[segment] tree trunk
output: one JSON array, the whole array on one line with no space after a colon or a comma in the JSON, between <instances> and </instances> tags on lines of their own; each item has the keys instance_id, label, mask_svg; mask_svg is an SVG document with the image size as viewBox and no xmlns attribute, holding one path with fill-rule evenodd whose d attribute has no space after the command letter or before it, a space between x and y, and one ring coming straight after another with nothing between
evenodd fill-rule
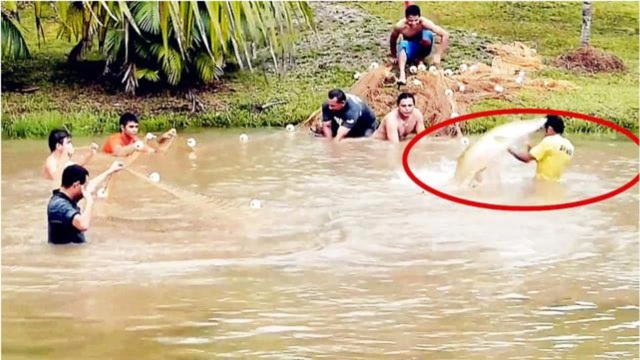
<instances>
[{"instance_id":1,"label":"tree trunk","mask_svg":"<svg viewBox=\"0 0 640 360\"><path fill-rule=\"evenodd\" d=\"M591 2L585 1L582 6L582 22L581 39L581 43L582 47L589 47L592 15L591 8Z\"/></svg>"}]
</instances>

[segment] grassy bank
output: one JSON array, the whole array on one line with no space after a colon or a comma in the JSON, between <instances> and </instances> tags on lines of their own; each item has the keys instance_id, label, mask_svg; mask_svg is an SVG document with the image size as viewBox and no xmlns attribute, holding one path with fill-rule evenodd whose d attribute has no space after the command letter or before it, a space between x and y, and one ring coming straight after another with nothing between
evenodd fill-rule
<instances>
[{"instance_id":1,"label":"grassy bank","mask_svg":"<svg viewBox=\"0 0 640 360\"><path fill-rule=\"evenodd\" d=\"M2 74L3 87L38 86L34 93L2 92L2 135L13 138L29 138L45 136L51 128L64 125L78 135L91 135L115 131L118 115L125 111L134 111L142 114L144 130L155 131L172 126L179 128L281 126L302 121L322 103L330 87L350 87L354 83L353 72L365 70L371 61L383 61L388 53L388 38L391 24L402 17L402 3L364 2L359 3L314 3L318 32L317 37L305 32L298 42L295 60L287 63L287 72L283 76L275 74L272 63L257 61L255 72L242 71L228 72L220 82L198 92L207 109L202 113L190 114L190 103L179 93L163 90L139 94L135 97L125 96L118 87L97 80L101 70L99 62L88 62L81 68L68 69L65 57L74 44L55 37L57 29L52 16L44 23L47 42L38 47L31 12L25 12L23 22L28 31L26 39L35 58L20 63L3 61ZM537 48L539 53L549 59L578 46L580 29L580 3L430 3L421 6L426 15L452 32L451 48L444 60L447 67L471 60L489 61L488 55L482 52L482 45L492 41L522 41ZM575 91L546 95L524 91L518 94L518 104L501 101L485 101L475 104L473 111L511 107L544 107L581 112L614 121L638 133L638 3L593 3L594 14L592 40L594 46L614 53L625 61L629 69L624 75L578 75L552 68L539 76L572 81L579 88ZM475 120L469 130L479 132L493 124L493 119ZM568 130L591 132L601 130L581 122L581 128L573 127ZM279 103L262 110L266 103ZM98 60L99 56L93 53L89 59ZM477 37L470 36L471 32L479 33Z\"/></svg>"},{"instance_id":2,"label":"grassy bank","mask_svg":"<svg viewBox=\"0 0 640 360\"><path fill-rule=\"evenodd\" d=\"M638 17L639 5L635 2L592 3L593 12L591 44L598 49L613 53L624 61L628 68L625 74L609 74L583 75L561 70L552 66L553 59L563 53L579 47L581 23L581 2L417 2L423 10L423 14L445 28L487 34L504 42L520 41L536 49L550 67L536 76L569 81L577 86L577 90L564 92L544 93L524 90L518 94L519 105L504 101L489 100L476 103L471 111L481 111L499 108L522 107L547 108L579 112L612 121L638 134L639 93L638 68ZM402 7L384 2L364 2L357 5L372 14L388 20L400 19L403 15ZM572 121L568 130L572 132L598 132L607 131L603 127L582 121ZM493 119L488 119L484 122L477 121L468 129L477 133L493 123ZM462 60L478 60L470 56ZM452 46L457 46L453 37ZM452 60L447 56L447 63Z\"/></svg>"}]
</instances>

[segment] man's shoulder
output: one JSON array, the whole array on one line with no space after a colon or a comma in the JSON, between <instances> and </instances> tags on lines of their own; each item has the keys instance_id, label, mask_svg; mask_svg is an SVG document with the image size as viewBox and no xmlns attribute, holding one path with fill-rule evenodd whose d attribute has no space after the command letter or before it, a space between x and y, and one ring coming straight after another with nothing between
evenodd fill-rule
<instances>
[{"instance_id":1,"label":"man's shoulder","mask_svg":"<svg viewBox=\"0 0 640 360\"><path fill-rule=\"evenodd\" d=\"M434 22L430 19L426 17L422 16L421 15L420 21L423 23L430 24L434 24Z\"/></svg>"},{"instance_id":2,"label":"man's shoulder","mask_svg":"<svg viewBox=\"0 0 640 360\"><path fill-rule=\"evenodd\" d=\"M65 199L57 194L54 193L51 197L48 203L47 208L48 213L51 214L61 212L62 210L72 206L69 201Z\"/></svg>"},{"instance_id":3,"label":"man's shoulder","mask_svg":"<svg viewBox=\"0 0 640 360\"><path fill-rule=\"evenodd\" d=\"M398 123L398 119L397 108L395 108L386 114L383 120L385 124L396 124Z\"/></svg>"},{"instance_id":4,"label":"man's shoulder","mask_svg":"<svg viewBox=\"0 0 640 360\"><path fill-rule=\"evenodd\" d=\"M569 139L563 136L560 136L562 140L564 143L573 147L574 145Z\"/></svg>"},{"instance_id":5,"label":"man's shoulder","mask_svg":"<svg viewBox=\"0 0 640 360\"><path fill-rule=\"evenodd\" d=\"M401 30L406 27L406 18L405 20L404 18L400 20L393 25L393 29L398 31Z\"/></svg>"},{"instance_id":6,"label":"man's shoulder","mask_svg":"<svg viewBox=\"0 0 640 360\"><path fill-rule=\"evenodd\" d=\"M55 153L52 152L49 156L48 155L45 161L46 164L57 163L57 160L55 156Z\"/></svg>"},{"instance_id":7,"label":"man's shoulder","mask_svg":"<svg viewBox=\"0 0 640 360\"><path fill-rule=\"evenodd\" d=\"M572 153L575 148L574 145L570 140L563 136L560 136L561 142L561 146L567 149L570 149Z\"/></svg>"},{"instance_id":8,"label":"man's shoulder","mask_svg":"<svg viewBox=\"0 0 640 360\"><path fill-rule=\"evenodd\" d=\"M548 144L553 146L562 145L571 145L571 142L566 138L561 135L558 134L550 136L546 136L541 142L541 143Z\"/></svg>"}]
</instances>

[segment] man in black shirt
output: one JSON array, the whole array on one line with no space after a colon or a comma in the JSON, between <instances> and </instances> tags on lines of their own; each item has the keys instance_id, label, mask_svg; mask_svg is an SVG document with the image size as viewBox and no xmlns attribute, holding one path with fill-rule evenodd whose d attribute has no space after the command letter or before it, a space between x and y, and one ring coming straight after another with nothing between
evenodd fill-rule
<instances>
[{"instance_id":1,"label":"man in black shirt","mask_svg":"<svg viewBox=\"0 0 640 360\"><path fill-rule=\"evenodd\" d=\"M83 167L75 164L65 168L62 174L61 187L53 191L52 197L50 198L47 209L48 219L48 243L56 244L84 243L85 239L84 232L89 229L94 201L93 196L94 188L89 188L88 183L89 172ZM121 162L114 162L110 168L98 176L102 181L112 174L124 168ZM77 204L83 197L86 201L86 206L83 212Z\"/></svg>"},{"instance_id":2,"label":"man in black shirt","mask_svg":"<svg viewBox=\"0 0 640 360\"><path fill-rule=\"evenodd\" d=\"M374 133L378 126L375 114L369 106L360 98L352 94L345 94L341 89L334 89L328 92L328 100L323 103L322 110L322 127L320 133L326 138L332 138L336 141L339 141L346 137L350 138L369 137Z\"/></svg>"}]
</instances>

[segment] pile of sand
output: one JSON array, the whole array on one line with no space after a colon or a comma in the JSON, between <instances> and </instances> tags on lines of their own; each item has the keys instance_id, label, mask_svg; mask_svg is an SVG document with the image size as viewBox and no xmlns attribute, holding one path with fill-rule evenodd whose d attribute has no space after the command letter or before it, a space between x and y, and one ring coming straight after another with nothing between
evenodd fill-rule
<instances>
[{"instance_id":1,"label":"pile of sand","mask_svg":"<svg viewBox=\"0 0 640 360\"><path fill-rule=\"evenodd\" d=\"M626 66L622 60L615 55L601 51L591 47L584 47L577 50L566 53L556 58L555 63L558 67L569 70L586 73L599 73L603 72L608 73L622 72L626 70Z\"/></svg>"}]
</instances>

